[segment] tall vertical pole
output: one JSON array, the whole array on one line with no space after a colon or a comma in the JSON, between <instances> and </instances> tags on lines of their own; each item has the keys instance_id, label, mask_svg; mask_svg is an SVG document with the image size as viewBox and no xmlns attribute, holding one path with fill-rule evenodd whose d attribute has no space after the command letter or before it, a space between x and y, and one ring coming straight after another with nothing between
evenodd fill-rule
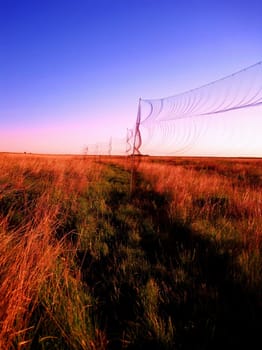
<instances>
[{"instance_id":1,"label":"tall vertical pole","mask_svg":"<svg viewBox=\"0 0 262 350\"><path fill-rule=\"evenodd\" d=\"M132 155L134 156L134 154L140 154L139 148L141 147L141 136L140 131L141 113L141 97L139 100L137 116L135 130L134 136L133 149Z\"/></svg>"},{"instance_id":2,"label":"tall vertical pole","mask_svg":"<svg viewBox=\"0 0 262 350\"><path fill-rule=\"evenodd\" d=\"M130 141L132 138L133 132L132 134L132 129L127 128L126 141L126 150L125 152L128 157L129 153L132 149L132 144L131 146Z\"/></svg>"},{"instance_id":3,"label":"tall vertical pole","mask_svg":"<svg viewBox=\"0 0 262 350\"><path fill-rule=\"evenodd\" d=\"M108 155L111 156L112 150L112 137L110 137L109 142L109 144Z\"/></svg>"},{"instance_id":4,"label":"tall vertical pole","mask_svg":"<svg viewBox=\"0 0 262 350\"><path fill-rule=\"evenodd\" d=\"M135 129L133 145L133 149L131 157L131 169L130 188L130 192L132 195L134 185L135 157L135 155L140 155L140 151L139 149L141 146L141 136L140 132L141 112L141 97L139 100L137 116Z\"/></svg>"}]
</instances>

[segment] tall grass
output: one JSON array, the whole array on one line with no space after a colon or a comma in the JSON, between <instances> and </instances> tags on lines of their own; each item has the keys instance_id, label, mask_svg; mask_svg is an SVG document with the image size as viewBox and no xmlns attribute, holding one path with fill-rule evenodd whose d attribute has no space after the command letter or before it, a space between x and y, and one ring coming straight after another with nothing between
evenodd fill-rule
<instances>
[{"instance_id":1,"label":"tall grass","mask_svg":"<svg viewBox=\"0 0 262 350\"><path fill-rule=\"evenodd\" d=\"M155 190L166 195L170 198L169 205L169 214L184 222L188 222L195 225L200 221L201 223L208 221L211 226L219 224L219 227L230 226L231 228L223 238L230 239L230 234L235 232L234 238L252 246L253 249L261 242L262 194L262 180L261 163L255 163L251 161L249 164L238 164L233 161L226 162L224 171L221 170L221 164L214 160L205 165L204 161L200 165L192 161L191 166L185 166L178 162L172 165L161 164L149 162L141 164L139 168L150 182ZM220 229L216 229L216 237L219 238L224 233ZM212 163L212 170L209 169Z\"/></svg>"},{"instance_id":2,"label":"tall grass","mask_svg":"<svg viewBox=\"0 0 262 350\"><path fill-rule=\"evenodd\" d=\"M133 160L129 158L14 155L2 154L0 161L0 349L16 349L130 349L210 349L252 347L259 338L261 329L261 215L262 187L259 161L196 159L153 158L149 157Z\"/></svg>"},{"instance_id":3,"label":"tall grass","mask_svg":"<svg viewBox=\"0 0 262 350\"><path fill-rule=\"evenodd\" d=\"M137 187L132 191L135 197L138 192L150 195L151 209L153 213L154 233L144 236L144 248L148 250L152 270L157 281L162 311L171 318L175 332L174 340L184 349L193 348L237 348L254 345L261 331L262 261L262 234L261 230L262 190L262 181L261 160L217 159L184 159L146 158L141 158L137 174ZM145 197L142 196L138 205L141 206Z\"/></svg>"},{"instance_id":4,"label":"tall grass","mask_svg":"<svg viewBox=\"0 0 262 350\"><path fill-rule=\"evenodd\" d=\"M95 348L96 329L90 323L87 316L91 301L89 294L82 292L79 274L79 269L74 263L75 247L72 242L74 228L72 224L72 218L77 211L77 202L79 194L100 176L100 168L91 162L71 157L45 157L25 155L6 155L0 157L0 232L1 236L0 251L0 349L27 348L40 341L43 350L46 344L55 344L54 339L59 338L60 348L80 349Z\"/></svg>"}]
</instances>

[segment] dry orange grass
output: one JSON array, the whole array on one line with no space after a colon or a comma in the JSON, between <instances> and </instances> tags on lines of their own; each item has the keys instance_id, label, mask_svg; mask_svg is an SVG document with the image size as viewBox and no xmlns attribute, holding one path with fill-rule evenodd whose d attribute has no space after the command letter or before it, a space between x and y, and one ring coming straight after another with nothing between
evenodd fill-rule
<instances>
[{"instance_id":1,"label":"dry orange grass","mask_svg":"<svg viewBox=\"0 0 262 350\"><path fill-rule=\"evenodd\" d=\"M48 342L48 348L52 348L52 338L56 337L56 347L61 348L65 345L71 349L106 349L107 338L93 323L94 318L89 317L89 309L95 310L92 297L81 275L79 263L75 258L77 249L84 249L92 240L88 233L96 235L98 226L96 222L97 216L102 220L106 205L101 183L103 164L114 162L120 169L116 167L110 174L110 181L104 184L109 194L111 185L119 186L112 181L121 168L129 169L130 179L135 181L136 171L132 171L133 165L140 174L139 186L133 190L164 194L163 220L167 219L169 223L178 222L188 227L193 234L205 236L208 240L215 242L217 254L223 249L230 253L235 265L241 266L241 271L237 268L229 275L239 283L249 284L250 289L254 287L261 291L261 247L262 201L260 173L256 162L234 162L228 163L221 160L179 160L170 159L170 164L149 158L139 159L111 157L49 156L1 154L0 160L0 349L33 349L35 344L40 347ZM152 318L158 313L154 308L158 287L153 280L145 288L145 309L147 304L153 315L150 320L154 329L164 329L160 333L166 337L165 325ZM79 232L72 232L71 221L74 217L81 226ZM132 270L137 263L137 257L130 255L128 264ZM98 246L89 247L89 254L103 246L98 238ZM135 201L138 211L143 199L139 195ZM153 195L151 208L157 212ZM136 243L137 226L135 222L134 237ZM117 276L107 276L115 281L117 286ZM121 174L121 183L124 175L128 182L128 174ZM98 201L95 207L88 201ZM99 252L95 251L96 259L99 260ZM91 183L92 192L86 192ZM118 232L119 228L112 227L113 232ZM161 226L156 233L161 235ZM40 327L46 332L37 332ZM82 230L86 236L81 238ZM129 220L125 213L124 220ZM170 225L170 236L173 231Z\"/></svg>"},{"instance_id":2,"label":"dry orange grass","mask_svg":"<svg viewBox=\"0 0 262 350\"><path fill-rule=\"evenodd\" d=\"M73 280L77 278L77 271L70 270L68 261L70 254L65 257L64 251L72 249L71 243L66 240L67 231L60 240L55 237L56 230L73 210L77 210L76 206L77 196L87 189L89 182L96 181L100 174L100 166L89 160L78 157L19 155L0 155L0 203L1 207L0 216L0 343L0 349L24 348L32 341L27 334L33 334L35 325L29 327L28 323L37 304L40 291L45 287L46 293L52 290L53 298L58 298L54 294L55 290L53 284L58 283L52 278L59 264L60 278L64 279L63 283L67 285L68 275Z\"/></svg>"},{"instance_id":3,"label":"dry orange grass","mask_svg":"<svg viewBox=\"0 0 262 350\"><path fill-rule=\"evenodd\" d=\"M217 203L215 199L224 199L224 209L220 216L220 219L231 220L231 224L236 224L240 231L242 226L249 230L244 232L242 238L246 240L246 234L251 238L261 239L262 197L262 192L261 188L244 181L238 183L236 176L245 170L242 164L232 165L234 173L221 175L215 168L220 166L213 159L213 166L214 168L212 172L204 171L200 171L194 167L194 162L192 166L176 165L161 164L149 162L143 162L139 165L139 169L157 192L164 193L171 197L170 208L170 214L184 221L197 221L199 218L212 220L212 211L216 210L220 203ZM196 209L196 204L202 201L202 206ZM202 168L205 169L204 163Z\"/></svg>"},{"instance_id":4,"label":"dry orange grass","mask_svg":"<svg viewBox=\"0 0 262 350\"><path fill-rule=\"evenodd\" d=\"M262 177L261 168L262 162L258 160L209 160L205 159L198 161L194 160L186 161L186 165L179 159L172 164L161 162L142 161L139 166L139 171L152 186L155 191L166 195L169 199L169 205L168 209L171 220L178 221L190 227L196 234L200 234L213 240L226 247L228 241L235 251L236 257L236 264L241 267L247 281L254 287L261 281L261 267L262 219Z\"/></svg>"}]
</instances>

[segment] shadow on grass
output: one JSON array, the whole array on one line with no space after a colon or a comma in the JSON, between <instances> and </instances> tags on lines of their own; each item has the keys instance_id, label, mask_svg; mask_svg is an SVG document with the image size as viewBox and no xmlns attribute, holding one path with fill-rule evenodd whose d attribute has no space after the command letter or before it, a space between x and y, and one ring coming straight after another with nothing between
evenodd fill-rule
<instances>
[{"instance_id":1,"label":"shadow on grass","mask_svg":"<svg viewBox=\"0 0 262 350\"><path fill-rule=\"evenodd\" d=\"M134 202L142 204L143 218L151 218L152 226L149 230L145 220L141 223L142 229L142 237L141 244L151 264L153 273L161 287L162 301L160 305L161 313L166 317L171 317L176 327L176 349L231 349L254 348L259 342L262 329L261 304L261 290L255 290L245 285L246 276L236 262L237 255L245 248L234 241L224 243L212 240L204 233L197 233L190 229L190 225L183 224L178 220L171 220L168 214L169 199L153 191L143 190L140 185L134 195Z\"/></svg>"},{"instance_id":2,"label":"shadow on grass","mask_svg":"<svg viewBox=\"0 0 262 350\"><path fill-rule=\"evenodd\" d=\"M111 166L112 174L105 180L110 184L105 195L107 205L113 210L102 218L109 224L115 234L101 236L100 243L107 246L106 252L96 257L92 256L87 250L78 252L78 261L82 268L83 279L92 291L97 302L94 312L102 328L106 330L109 341L108 349L143 349L147 347L155 349L226 349L255 348L255 344L259 343L262 328L260 291L252 290L245 286L245 277L236 264L236 254L243 248L234 242L229 249L214 240L209 239L207 235L193 232L189 226L168 217L169 198L157 193L141 179L137 178L137 186L135 191L129 196L129 175L119 167ZM145 303L143 295L151 279L156 281L158 298L154 306L153 323L149 316L152 306L149 299ZM164 339L167 334L167 325L171 322L174 332L173 338L168 341Z\"/></svg>"}]
</instances>

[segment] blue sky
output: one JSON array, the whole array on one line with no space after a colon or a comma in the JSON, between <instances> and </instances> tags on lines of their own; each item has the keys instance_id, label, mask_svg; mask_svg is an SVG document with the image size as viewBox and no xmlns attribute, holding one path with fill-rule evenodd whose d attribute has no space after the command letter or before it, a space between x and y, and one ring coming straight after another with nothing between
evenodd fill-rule
<instances>
[{"instance_id":1,"label":"blue sky","mask_svg":"<svg viewBox=\"0 0 262 350\"><path fill-rule=\"evenodd\" d=\"M258 0L242 1L231 0L219 1L116 0L0 0L0 151L26 151L48 153L81 153L84 145L106 140L112 137L125 137L126 129L134 125L139 97L146 98L155 98L172 95L204 84L262 60L262 2Z\"/></svg>"}]
</instances>

